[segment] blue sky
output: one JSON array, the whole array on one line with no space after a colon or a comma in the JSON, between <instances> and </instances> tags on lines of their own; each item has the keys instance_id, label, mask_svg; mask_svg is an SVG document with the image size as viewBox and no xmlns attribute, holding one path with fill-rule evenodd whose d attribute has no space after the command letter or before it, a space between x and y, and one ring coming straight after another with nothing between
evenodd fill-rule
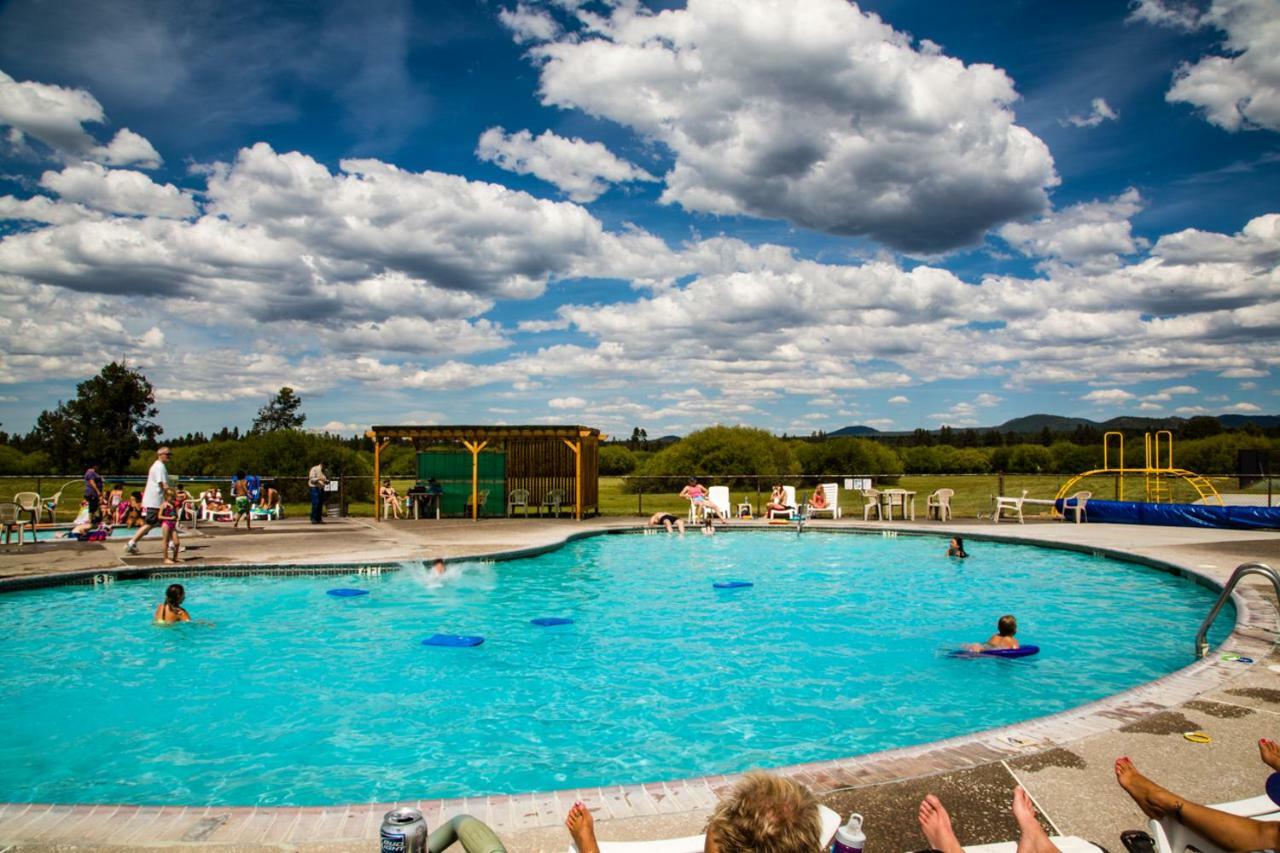
<instances>
[{"instance_id":1,"label":"blue sky","mask_svg":"<svg viewBox=\"0 0 1280 853\"><path fill-rule=\"evenodd\" d=\"M612 432L682 433L714 423L744 423L792 433L863 423L883 429L987 425L1039 411L1090 416L1279 412L1280 246L1280 3L1275 0L953 3L774 0L439 2L66 2L57 16L38 0L9 0L0 14L0 421L20 432L109 360L126 356L156 384L166 433L247 424L272 391L287 383L301 392L309 426L351 431L387 422L585 423Z\"/></svg>"}]
</instances>

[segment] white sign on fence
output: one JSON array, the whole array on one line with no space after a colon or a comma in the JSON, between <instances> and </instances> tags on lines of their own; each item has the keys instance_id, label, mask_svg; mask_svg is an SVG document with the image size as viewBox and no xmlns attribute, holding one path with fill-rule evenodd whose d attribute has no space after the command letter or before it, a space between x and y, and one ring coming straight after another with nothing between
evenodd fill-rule
<instances>
[{"instance_id":1,"label":"white sign on fence","mask_svg":"<svg viewBox=\"0 0 1280 853\"><path fill-rule=\"evenodd\" d=\"M846 478L844 481L844 487L846 491L860 491L872 488L872 478Z\"/></svg>"}]
</instances>

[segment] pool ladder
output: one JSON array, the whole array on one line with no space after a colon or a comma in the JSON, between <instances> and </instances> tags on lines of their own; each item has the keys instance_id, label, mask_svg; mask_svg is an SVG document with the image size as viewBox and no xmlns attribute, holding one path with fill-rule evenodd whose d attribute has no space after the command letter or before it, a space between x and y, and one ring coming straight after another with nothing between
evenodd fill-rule
<instances>
[{"instance_id":1,"label":"pool ladder","mask_svg":"<svg viewBox=\"0 0 1280 853\"><path fill-rule=\"evenodd\" d=\"M1209 646L1206 638L1210 627L1238 583L1243 578L1252 574L1262 575L1271 581L1280 602L1280 573L1264 563L1246 563L1237 566L1224 586L1222 591L1210 612L1201 625L1196 637L1196 658L1203 658L1208 654Z\"/></svg>"}]
</instances>

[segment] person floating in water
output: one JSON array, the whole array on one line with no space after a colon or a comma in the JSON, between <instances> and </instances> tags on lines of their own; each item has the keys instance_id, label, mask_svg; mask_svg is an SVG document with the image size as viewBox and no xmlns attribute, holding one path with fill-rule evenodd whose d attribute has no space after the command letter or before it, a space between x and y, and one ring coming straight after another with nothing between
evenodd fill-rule
<instances>
[{"instance_id":1,"label":"person floating in water","mask_svg":"<svg viewBox=\"0 0 1280 853\"><path fill-rule=\"evenodd\" d=\"M191 621L188 613L182 605L185 598L185 590L181 584L172 584L166 589L165 601L158 606L154 615L154 621L158 624L167 624Z\"/></svg>"},{"instance_id":2,"label":"person floating in water","mask_svg":"<svg viewBox=\"0 0 1280 853\"><path fill-rule=\"evenodd\" d=\"M989 638L983 645L973 644L966 647L968 651L981 652L996 649L1012 650L1020 648L1019 643L1015 636L1017 632L1017 619L1012 615L1007 614L999 618L997 625L997 633Z\"/></svg>"},{"instance_id":3,"label":"person floating in water","mask_svg":"<svg viewBox=\"0 0 1280 853\"><path fill-rule=\"evenodd\" d=\"M443 558L436 558L433 563L432 568L432 575L438 577L443 576L446 571L446 565Z\"/></svg>"},{"instance_id":4,"label":"person floating in water","mask_svg":"<svg viewBox=\"0 0 1280 853\"><path fill-rule=\"evenodd\" d=\"M682 535L685 531L685 523L683 519L673 514L665 512L657 512L652 515L648 522L648 526L653 527L663 526L669 534L673 531L673 525L677 528Z\"/></svg>"},{"instance_id":5,"label":"person floating in water","mask_svg":"<svg viewBox=\"0 0 1280 853\"><path fill-rule=\"evenodd\" d=\"M947 552L948 557L966 558L969 556L965 550L962 538L958 537L953 537L950 542Z\"/></svg>"}]
</instances>

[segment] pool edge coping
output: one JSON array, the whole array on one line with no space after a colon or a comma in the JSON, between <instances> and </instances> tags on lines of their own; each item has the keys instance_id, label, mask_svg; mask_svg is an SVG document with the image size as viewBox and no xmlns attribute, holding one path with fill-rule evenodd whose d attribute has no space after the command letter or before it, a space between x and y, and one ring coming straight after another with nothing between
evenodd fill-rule
<instances>
[{"instance_id":1,"label":"pool edge coping","mask_svg":"<svg viewBox=\"0 0 1280 853\"><path fill-rule=\"evenodd\" d=\"M840 790L935 775L1034 755L1090 736L1119 730L1150 715L1173 709L1250 672L1251 666L1221 660L1221 651L1229 646L1261 663L1274 650L1278 611L1257 588L1240 586L1231 595L1237 618L1228 637L1211 655L1154 680L1060 712L935 741L852 756L769 768L770 772L795 778L822 796ZM312 807L0 803L0 839L8 842L10 818L27 817L29 824L45 814L83 816L82 824L100 810L195 820L215 814L231 818L271 815L273 824L307 813L342 814L360 824L359 833L306 839L312 841L366 838L376 831L375 817L396 806L410 805L421 809L432 827L463 813L473 814L500 832L558 826L571 803L582 800L602 819L620 819L699 812L712 808L720 791L736 783L741 772L606 786L454 798L409 799L380 803L354 803ZM185 570L168 566L104 568L0 579L0 594L34 588L90 584L101 574L124 580L166 576L296 573L305 574L349 573L353 567L397 568L420 557L369 561L219 564ZM1028 545L1093 554L1179 575L1218 592L1224 584L1187 565L1118 548L952 528L928 528L816 523L809 529L850 534L928 536L964 535L966 539ZM572 542L597 536L633 533L647 528L630 521L587 530L576 530L543 544L452 558L450 562L503 562L555 551ZM726 531L768 529L763 524ZM239 833L234 838L239 843L253 841ZM14 840L30 840L31 836L15 835Z\"/></svg>"}]
</instances>

